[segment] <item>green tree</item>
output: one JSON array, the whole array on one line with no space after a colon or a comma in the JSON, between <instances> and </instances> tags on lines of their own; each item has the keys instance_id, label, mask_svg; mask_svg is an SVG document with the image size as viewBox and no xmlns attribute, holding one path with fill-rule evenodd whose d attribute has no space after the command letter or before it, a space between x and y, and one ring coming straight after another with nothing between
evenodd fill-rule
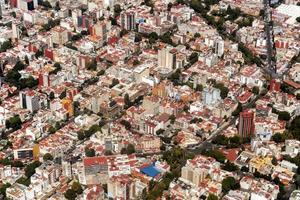
<instances>
[{"instance_id":1,"label":"green tree","mask_svg":"<svg viewBox=\"0 0 300 200\"><path fill-rule=\"evenodd\" d=\"M240 188L239 183L232 177L228 177L224 179L223 178L222 185L222 193L223 191L226 195L230 190L235 190Z\"/></svg>"},{"instance_id":2,"label":"green tree","mask_svg":"<svg viewBox=\"0 0 300 200\"><path fill-rule=\"evenodd\" d=\"M44 154L43 159L44 161L53 160L53 156L49 153L45 153L47 154Z\"/></svg>"},{"instance_id":3,"label":"green tree","mask_svg":"<svg viewBox=\"0 0 300 200\"><path fill-rule=\"evenodd\" d=\"M7 120L6 121L6 126L8 129L11 128L14 130L17 130L21 128L22 122L19 116L20 115L16 115L12 117Z\"/></svg>"},{"instance_id":4,"label":"green tree","mask_svg":"<svg viewBox=\"0 0 300 200\"><path fill-rule=\"evenodd\" d=\"M194 37L197 38L201 36L200 33L198 33L198 32L194 34Z\"/></svg>"},{"instance_id":5,"label":"green tree","mask_svg":"<svg viewBox=\"0 0 300 200\"><path fill-rule=\"evenodd\" d=\"M260 90L259 91L259 87L255 86L252 88L252 93L256 95L258 95Z\"/></svg>"},{"instance_id":6,"label":"green tree","mask_svg":"<svg viewBox=\"0 0 300 200\"><path fill-rule=\"evenodd\" d=\"M208 200L218 200L218 197L215 195L211 193L209 193L209 195L207 199Z\"/></svg>"},{"instance_id":7,"label":"green tree","mask_svg":"<svg viewBox=\"0 0 300 200\"><path fill-rule=\"evenodd\" d=\"M77 193L78 194L82 194L83 192L83 191L82 187L80 183L76 181L74 181L72 185L71 189Z\"/></svg>"},{"instance_id":8,"label":"green tree","mask_svg":"<svg viewBox=\"0 0 300 200\"><path fill-rule=\"evenodd\" d=\"M61 99L64 99L66 96L66 90L65 90L60 94L59 98Z\"/></svg>"},{"instance_id":9,"label":"green tree","mask_svg":"<svg viewBox=\"0 0 300 200\"><path fill-rule=\"evenodd\" d=\"M281 120L285 121L289 121L291 117L289 113L290 112L284 111L282 111L278 113L278 119Z\"/></svg>"},{"instance_id":10,"label":"green tree","mask_svg":"<svg viewBox=\"0 0 300 200\"><path fill-rule=\"evenodd\" d=\"M299 24L300 22L300 17L297 17L296 20Z\"/></svg>"},{"instance_id":11,"label":"green tree","mask_svg":"<svg viewBox=\"0 0 300 200\"><path fill-rule=\"evenodd\" d=\"M128 93L127 92L124 96L124 101L125 109L130 107L132 104L129 97Z\"/></svg>"},{"instance_id":12,"label":"green tree","mask_svg":"<svg viewBox=\"0 0 300 200\"><path fill-rule=\"evenodd\" d=\"M198 61L198 53L197 52L193 52L189 57L189 61L191 65Z\"/></svg>"},{"instance_id":13,"label":"green tree","mask_svg":"<svg viewBox=\"0 0 300 200\"><path fill-rule=\"evenodd\" d=\"M94 157L95 155L95 150L94 149L86 148L85 149L85 155L88 157Z\"/></svg>"},{"instance_id":14,"label":"green tree","mask_svg":"<svg viewBox=\"0 0 300 200\"><path fill-rule=\"evenodd\" d=\"M97 70L97 63L96 59L93 59L91 62L87 63L86 67L88 71L89 70L93 71Z\"/></svg>"},{"instance_id":15,"label":"green tree","mask_svg":"<svg viewBox=\"0 0 300 200\"><path fill-rule=\"evenodd\" d=\"M121 154L128 154L129 155L135 153L135 148L133 144L128 144L127 147L121 149Z\"/></svg>"},{"instance_id":16,"label":"green tree","mask_svg":"<svg viewBox=\"0 0 300 200\"><path fill-rule=\"evenodd\" d=\"M52 100L55 98L54 92L52 90L49 94L49 99Z\"/></svg>"},{"instance_id":17,"label":"green tree","mask_svg":"<svg viewBox=\"0 0 300 200\"><path fill-rule=\"evenodd\" d=\"M21 177L17 180L15 181L18 183L24 185L28 187L29 186L31 182L29 178Z\"/></svg>"},{"instance_id":18,"label":"green tree","mask_svg":"<svg viewBox=\"0 0 300 200\"><path fill-rule=\"evenodd\" d=\"M142 37L140 33L136 33L135 36L134 42L141 42L142 41Z\"/></svg>"},{"instance_id":19,"label":"green tree","mask_svg":"<svg viewBox=\"0 0 300 200\"><path fill-rule=\"evenodd\" d=\"M299 100L300 100L300 93L296 94L296 99Z\"/></svg>"},{"instance_id":20,"label":"green tree","mask_svg":"<svg viewBox=\"0 0 300 200\"><path fill-rule=\"evenodd\" d=\"M24 60L27 66L28 64L29 66L29 59L27 55L26 54Z\"/></svg>"},{"instance_id":21,"label":"green tree","mask_svg":"<svg viewBox=\"0 0 300 200\"><path fill-rule=\"evenodd\" d=\"M176 119L175 115L170 115L169 117L171 125L172 123L173 125Z\"/></svg>"},{"instance_id":22,"label":"green tree","mask_svg":"<svg viewBox=\"0 0 300 200\"><path fill-rule=\"evenodd\" d=\"M7 40L9 41L4 41L0 47L0 52L5 52L9 49L13 47L12 42L11 44L11 40Z\"/></svg>"},{"instance_id":23,"label":"green tree","mask_svg":"<svg viewBox=\"0 0 300 200\"><path fill-rule=\"evenodd\" d=\"M114 12L115 16L119 16L122 10L120 5L119 4L115 4L117 5L114 5Z\"/></svg>"},{"instance_id":24,"label":"green tree","mask_svg":"<svg viewBox=\"0 0 300 200\"><path fill-rule=\"evenodd\" d=\"M112 83L111 82L110 88L114 87L115 85L119 84L119 80L115 78L113 78Z\"/></svg>"},{"instance_id":25,"label":"green tree","mask_svg":"<svg viewBox=\"0 0 300 200\"><path fill-rule=\"evenodd\" d=\"M3 184L0 188L0 194L3 195L4 199L6 198L6 189L10 187L12 185L10 183L7 183Z\"/></svg>"},{"instance_id":26,"label":"green tree","mask_svg":"<svg viewBox=\"0 0 300 200\"><path fill-rule=\"evenodd\" d=\"M84 140L85 139L85 135L84 132L80 131L77 133L78 140Z\"/></svg>"},{"instance_id":27,"label":"green tree","mask_svg":"<svg viewBox=\"0 0 300 200\"><path fill-rule=\"evenodd\" d=\"M237 169L237 166L232 163L228 161L227 161L223 167L223 170L230 171L230 172L237 171L238 167Z\"/></svg>"},{"instance_id":28,"label":"green tree","mask_svg":"<svg viewBox=\"0 0 300 200\"><path fill-rule=\"evenodd\" d=\"M71 189L69 189L65 192L64 196L66 199L71 200L75 200L77 196L75 191Z\"/></svg>"},{"instance_id":29,"label":"green tree","mask_svg":"<svg viewBox=\"0 0 300 200\"><path fill-rule=\"evenodd\" d=\"M35 161L29 164L25 167L25 174L27 178L29 178L35 173L35 169L41 165L42 164L38 161Z\"/></svg>"}]
</instances>

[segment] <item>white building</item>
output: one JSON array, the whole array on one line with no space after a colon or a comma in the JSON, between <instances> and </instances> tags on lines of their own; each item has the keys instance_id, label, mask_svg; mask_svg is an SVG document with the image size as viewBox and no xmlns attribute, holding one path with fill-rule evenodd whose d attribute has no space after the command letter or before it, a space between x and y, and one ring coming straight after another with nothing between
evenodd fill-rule
<instances>
[{"instance_id":1,"label":"white building","mask_svg":"<svg viewBox=\"0 0 300 200\"><path fill-rule=\"evenodd\" d=\"M174 48L169 47L165 47L165 48L158 50L158 66L160 67L172 69L175 69L176 65L176 56L177 50Z\"/></svg>"},{"instance_id":2,"label":"white building","mask_svg":"<svg viewBox=\"0 0 300 200\"><path fill-rule=\"evenodd\" d=\"M212 88L205 88L202 93L203 97L203 103L206 105L211 105L217 103L220 99L221 101L220 91L219 89L211 87Z\"/></svg>"}]
</instances>

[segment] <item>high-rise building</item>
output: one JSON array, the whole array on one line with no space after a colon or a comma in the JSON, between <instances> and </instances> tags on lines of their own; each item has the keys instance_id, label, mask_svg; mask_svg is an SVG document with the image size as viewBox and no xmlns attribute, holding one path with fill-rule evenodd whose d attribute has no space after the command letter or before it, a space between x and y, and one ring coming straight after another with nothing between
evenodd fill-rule
<instances>
[{"instance_id":1,"label":"high-rise building","mask_svg":"<svg viewBox=\"0 0 300 200\"><path fill-rule=\"evenodd\" d=\"M176 67L176 56L177 50L173 48L165 47L159 50L158 51L158 66L161 67L173 69L177 68Z\"/></svg>"},{"instance_id":2,"label":"high-rise building","mask_svg":"<svg viewBox=\"0 0 300 200\"><path fill-rule=\"evenodd\" d=\"M24 90L26 91L22 91L19 93L20 99L20 106L21 108L31 110L29 111L33 112L38 110L40 106L39 105L39 96L34 91L30 90Z\"/></svg>"},{"instance_id":3,"label":"high-rise building","mask_svg":"<svg viewBox=\"0 0 300 200\"><path fill-rule=\"evenodd\" d=\"M134 30L135 28L136 23L135 22L135 13L133 12L123 12L120 17L121 21L121 28L123 29L130 30Z\"/></svg>"},{"instance_id":4,"label":"high-rise building","mask_svg":"<svg viewBox=\"0 0 300 200\"><path fill-rule=\"evenodd\" d=\"M220 39L221 40L217 40L215 43L215 53L219 56L217 57L221 57L223 55L224 51L224 41Z\"/></svg>"},{"instance_id":5,"label":"high-rise building","mask_svg":"<svg viewBox=\"0 0 300 200\"><path fill-rule=\"evenodd\" d=\"M34 10L38 5L38 1L36 0L18 0L17 2L17 6L19 9L26 10Z\"/></svg>"},{"instance_id":6,"label":"high-rise building","mask_svg":"<svg viewBox=\"0 0 300 200\"><path fill-rule=\"evenodd\" d=\"M239 117L238 132L241 136L242 138L246 138L251 137L254 133L255 129L254 118L254 112L253 112L249 110L244 110L246 111L241 112Z\"/></svg>"}]
</instances>

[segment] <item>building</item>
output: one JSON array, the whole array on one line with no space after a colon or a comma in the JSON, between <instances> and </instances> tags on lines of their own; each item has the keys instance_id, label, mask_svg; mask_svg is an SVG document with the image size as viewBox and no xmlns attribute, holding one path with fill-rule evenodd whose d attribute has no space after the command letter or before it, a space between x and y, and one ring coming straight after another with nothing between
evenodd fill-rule
<instances>
[{"instance_id":1,"label":"building","mask_svg":"<svg viewBox=\"0 0 300 200\"><path fill-rule=\"evenodd\" d=\"M29 10L31 11L35 9L38 5L38 0L18 0L17 3L17 7L20 9L25 10Z\"/></svg>"},{"instance_id":2,"label":"building","mask_svg":"<svg viewBox=\"0 0 300 200\"><path fill-rule=\"evenodd\" d=\"M204 89L202 93L203 95L202 99L203 97L203 102L205 105L209 105L216 104L220 99L221 101L221 97L220 95L221 93L219 89L215 88L211 87L213 88L204 88Z\"/></svg>"},{"instance_id":3,"label":"building","mask_svg":"<svg viewBox=\"0 0 300 200\"><path fill-rule=\"evenodd\" d=\"M224 53L224 40L217 40L215 43L215 53L219 56L217 57L221 57Z\"/></svg>"},{"instance_id":4,"label":"building","mask_svg":"<svg viewBox=\"0 0 300 200\"><path fill-rule=\"evenodd\" d=\"M64 44L69 40L68 33L67 29L64 28L59 26L57 26L52 29L52 37L53 43L60 45L63 45Z\"/></svg>"},{"instance_id":5,"label":"building","mask_svg":"<svg viewBox=\"0 0 300 200\"><path fill-rule=\"evenodd\" d=\"M39 110L40 106L39 103L40 99L38 94L31 90L24 90L26 91L22 91L19 93L20 101L20 106L21 108L31 110L29 111L34 112L38 110Z\"/></svg>"},{"instance_id":6,"label":"building","mask_svg":"<svg viewBox=\"0 0 300 200\"><path fill-rule=\"evenodd\" d=\"M241 136L242 138L246 138L251 137L254 133L255 129L254 118L254 113L251 111L248 110L241 112L239 117L238 132Z\"/></svg>"},{"instance_id":7,"label":"building","mask_svg":"<svg viewBox=\"0 0 300 200\"><path fill-rule=\"evenodd\" d=\"M158 50L158 66L161 67L172 69L175 69L176 67L176 56L177 50L173 48L168 47L164 47L164 48Z\"/></svg>"},{"instance_id":8,"label":"building","mask_svg":"<svg viewBox=\"0 0 300 200\"><path fill-rule=\"evenodd\" d=\"M131 30L135 30L135 13L133 12L123 12L120 17L121 23L121 27L122 29Z\"/></svg>"},{"instance_id":9,"label":"building","mask_svg":"<svg viewBox=\"0 0 300 200\"><path fill-rule=\"evenodd\" d=\"M135 185L132 179L127 175L121 175L119 176L115 176L110 178L108 182L107 187L108 198L119 199L129 200L134 198L134 185Z\"/></svg>"},{"instance_id":10,"label":"building","mask_svg":"<svg viewBox=\"0 0 300 200\"><path fill-rule=\"evenodd\" d=\"M289 200L299 200L300 198L300 190L294 190L291 194Z\"/></svg>"}]
</instances>

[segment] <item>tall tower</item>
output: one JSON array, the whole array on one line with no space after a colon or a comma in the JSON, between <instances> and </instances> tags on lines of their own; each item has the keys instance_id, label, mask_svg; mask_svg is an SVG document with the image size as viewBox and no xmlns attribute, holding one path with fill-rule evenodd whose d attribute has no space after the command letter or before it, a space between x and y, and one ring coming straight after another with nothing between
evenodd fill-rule
<instances>
[{"instance_id":1,"label":"tall tower","mask_svg":"<svg viewBox=\"0 0 300 200\"><path fill-rule=\"evenodd\" d=\"M254 119L254 114L253 112L249 110L244 110L246 111L241 112L239 117L238 132L242 138L247 138L251 137L254 133L255 128Z\"/></svg>"}]
</instances>

